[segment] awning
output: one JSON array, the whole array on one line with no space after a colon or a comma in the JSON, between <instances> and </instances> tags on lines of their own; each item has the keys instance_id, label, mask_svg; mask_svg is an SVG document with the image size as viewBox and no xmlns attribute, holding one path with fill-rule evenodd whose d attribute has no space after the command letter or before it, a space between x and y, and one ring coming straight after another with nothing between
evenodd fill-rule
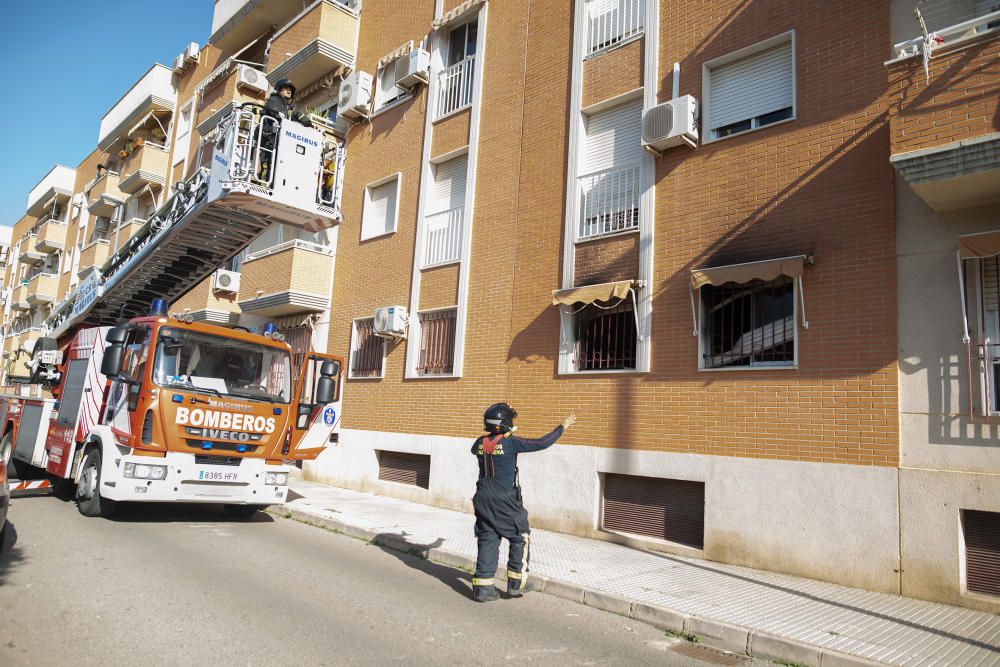
<instances>
[{"instance_id":1,"label":"awning","mask_svg":"<svg viewBox=\"0 0 1000 667\"><path fill-rule=\"evenodd\" d=\"M1000 230L959 236L959 253L963 259L992 257L1000 254Z\"/></svg>"},{"instance_id":2,"label":"awning","mask_svg":"<svg viewBox=\"0 0 1000 667\"><path fill-rule=\"evenodd\" d=\"M727 283L747 284L755 280L770 281L782 276L789 276L798 282L802 329L808 329L809 325L806 315L804 292L802 277L806 255L797 255L788 257L715 267L697 269L691 270L690 299L693 323L693 336L699 336L699 324L695 293L702 287L709 285L717 286Z\"/></svg>"},{"instance_id":3,"label":"awning","mask_svg":"<svg viewBox=\"0 0 1000 667\"><path fill-rule=\"evenodd\" d=\"M411 40L382 57L378 62L377 68L381 69L387 64L412 52L414 48L414 44L413 40Z\"/></svg>"},{"instance_id":4,"label":"awning","mask_svg":"<svg viewBox=\"0 0 1000 667\"><path fill-rule=\"evenodd\" d=\"M479 5L484 4L487 0L467 0L458 6L432 22L432 27L436 30L446 26L451 23L463 17L474 9Z\"/></svg>"},{"instance_id":5,"label":"awning","mask_svg":"<svg viewBox=\"0 0 1000 667\"><path fill-rule=\"evenodd\" d=\"M628 296L633 283L631 280L599 284L552 291L552 305L571 305L575 303L589 304L599 301L607 301L613 298L623 299Z\"/></svg>"},{"instance_id":6,"label":"awning","mask_svg":"<svg viewBox=\"0 0 1000 667\"><path fill-rule=\"evenodd\" d=\"M731 282L742 284L756 280L771 281L782 275L799 279L802 275L806 255L798 255L789 257L707 268L695 269L691 271L691 288L696 290L706 285L716 286Z\"/></svg>"}]
</instances>

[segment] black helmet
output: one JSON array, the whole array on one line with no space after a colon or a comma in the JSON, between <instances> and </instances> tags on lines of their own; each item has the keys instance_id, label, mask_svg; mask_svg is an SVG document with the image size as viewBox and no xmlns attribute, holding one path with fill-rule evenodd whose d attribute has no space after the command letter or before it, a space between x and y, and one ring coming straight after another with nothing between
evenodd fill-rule
<instances>
[{"instance_id":1,"label":"black helmet","mask_svg":"<svg viewBox=\"0 0 1000 667\"><path fill-rule=\"evenodd\" d=\"M497 403L490 406L484 413L483 419L484 423L484 430L489 433L504 433L512 431L514 428L513 421L518 412L506 403Z\"/></svg>"},{"instance_id":2,"label":"black helmet","mask_svg":"<svg viewBox=\"0 0 1000 667\"><path fill-rule=\"evenodd\" d=\"M290 79L284 78L278 81L275 85L274 90L279 93L283 87L287 87L291 89L293 99L296 93L296 89L294 85Z\"/></svg>"}]
</instances>

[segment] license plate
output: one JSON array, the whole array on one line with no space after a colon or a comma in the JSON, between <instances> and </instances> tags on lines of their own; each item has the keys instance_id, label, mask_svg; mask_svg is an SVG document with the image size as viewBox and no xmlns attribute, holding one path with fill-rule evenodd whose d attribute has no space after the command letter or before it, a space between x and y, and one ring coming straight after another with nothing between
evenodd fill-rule
<instances>
[{"instance_id":1,"label":"license plate","mask_svg":"<svg viewBox=\"0 0 1000 667\"><path fill-rule=\"evenodd\" d=\"M235 482L239 481L239 476L237 472L232 471L199 470L198 475L198 480L208 481L231 482Z\"/></svg>"}]
</instances>

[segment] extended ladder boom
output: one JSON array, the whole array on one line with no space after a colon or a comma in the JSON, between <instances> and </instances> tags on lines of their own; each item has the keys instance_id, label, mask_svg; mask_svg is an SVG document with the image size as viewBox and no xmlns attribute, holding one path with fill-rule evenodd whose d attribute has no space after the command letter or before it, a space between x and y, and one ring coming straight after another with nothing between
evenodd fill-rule
<instances>
[{"instance_id":1,"label":"extended ladder boom","mask_svg":"<svg viewBox=\"0 0 1000 667\"><path fill-rule=\"evenodd\" d=\"M142 314L153 298L160 297L172 302L184 295L232 257L242 251L271 224L280 223L317 231L341 222L340 201L345 153L342 143L329 140L318 131L285 118L274 118L263 114L260 106L248 104L236 110L220 125L219 138L213 148L211 168L200 168L190 179L177 185L175 194L98 270L93 271L54 311L45 324L46 335L57 338L81 325L94 326L110 325Z\"/></svg>"}]
</instances>

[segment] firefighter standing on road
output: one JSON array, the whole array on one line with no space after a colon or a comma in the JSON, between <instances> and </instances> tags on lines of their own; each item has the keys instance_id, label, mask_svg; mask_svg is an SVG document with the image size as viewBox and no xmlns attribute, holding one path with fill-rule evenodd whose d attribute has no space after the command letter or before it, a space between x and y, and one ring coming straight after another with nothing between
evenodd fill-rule
<instances>
[{"instance_id":1,"label":"firefighter standing on road","mask_svg":"<svg viewBox=\"0 0 1000 667\"><path fill-rule=\"evenodd\" d=\"M517 454L540 451L554 444L567 428L575 422L575 415L570 415L550 433L538 439L524 439L511 435L515 429L513 422L518 413L506 403L498 403L489 407L484 414L484 429L488 435L478 437L471 451L478 458L479 476L473 502L476 517L475 532L478 543L478 556L473 582L473 596L476 601L486 602L498 599L499 595L494 582L501 538L508 539L509 551L507 570L508 592L511 597L519 597L533 589L527 578L529 551L529 534L528 515L523 505L518 479Z\"/></svg>"}]
</instances>

